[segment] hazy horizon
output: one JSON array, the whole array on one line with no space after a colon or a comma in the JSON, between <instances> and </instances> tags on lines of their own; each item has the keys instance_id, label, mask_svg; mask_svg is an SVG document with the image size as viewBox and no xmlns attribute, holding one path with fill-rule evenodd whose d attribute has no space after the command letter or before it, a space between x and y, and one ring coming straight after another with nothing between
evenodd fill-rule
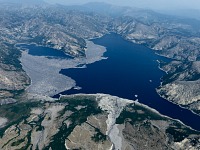
<instances>
[{"instance_id":1,"label":"hazy horizon","mask_svg":"<svg viewBox=\"0 0 200 150\"><path fill-rule=\"evenodd\" d=\"M118 0L45 0L46 2L51 3L55 3L69 5L79 5L91 2L102 2L109 3L115 5L122 6L126 6L142 8L146 8L156 10L175 10L192 9L196 9L200 10L200 1L198 0L161 0L139 0L141 1L135 0L122 0L124 1Z\"/></svg>"}]
</instances>

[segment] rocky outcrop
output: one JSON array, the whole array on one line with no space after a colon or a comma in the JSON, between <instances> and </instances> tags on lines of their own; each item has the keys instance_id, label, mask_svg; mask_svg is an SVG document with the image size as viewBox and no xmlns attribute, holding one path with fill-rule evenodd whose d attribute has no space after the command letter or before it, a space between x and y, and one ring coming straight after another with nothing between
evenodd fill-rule
<instances>
[{"instance_id":1,"label":"rocky outcrop","mask_svg":"<svg viewBox=\"0 0 200 150\"><path fill-rule=\"evenodd\" d=\"M163 82L161 86L157 89L157 92L164 98L172 102L182 106L190 109L199 114L200 110L200 92L199 88L200 82L200 61L188 62L173 61L168 64L161 64L161 68L168 73L162 78Z\"/></svg>"},{"instance_id":2,"label":"rocky outcrop","mask_svg":"<svg viewBox=\"0 0 200 150\"><path fill-rule=\"evenodd\" d=\"M172 83L167 84L158 88L158 92L163 98L167 99L172 102L190 109L198 113L200 112L200 91L199 87L200 83L200 80L196 80L198 81L176 81Z\"/></svg>"},{"instance_id":3,"label":"rocky outcrop","mask_svg":"<svg viewBox=\"0 0 200 150\"><path fill-rule=\"evenodd\" d=\"M21 53L19 49L15 47L16 44L21 43L28 43L26 44L34 43L42 46L49 47L65 52L66 54L76 58L86 57L87 42L84 40L101 36L108 32L104 25L108 22L108 17L103 17L96 14L79 11L74 11L70 9L63 7L59 6L43 5L34 5L34 8L30 5L14 5L5 3L5 4L0 6L0 32L0 48L1 46L0 55L0 90L2 99L3 98L16 96L16 91L21 90L23 91L30 83L30 81L27 76L24 72L21 65L19 60L21 56ZM50 94L55 93L55 90L59 91L59 89L50 86ZM100 59L98 58L92 58L90 57L90 61L93 62L93 59ZM10 94L10 90L15 91ZM43 81L46 83L49 81ZM42 89L37 89L42 91L43 93ZM43 85L47 87L48 85ZM30 75L28 71L29 77Z\"/></svg>"},{"instance_id":4,"label":"rocky outcrop","mask_svg":"<svg viewBox=\"0 0 200 150\"><path fill-rule=\"evenodd\" d=\"M0 89L9 90L21 90L25 88L29 83L29 79L27 75L26 76L25 72L19 71L10 71L4 70L0 68Z\"/></svg>"},{"instance_id":5,"label":"rocky outcrop","mask_svg":"<svg viewBox=\"0 0 200 150\"><path fill-rule=\"evenodd\" d=\"M108 95L80 95L64 96L60 99L56 101L44 95L53 95L56 89L59 91L67 87L52 86L52 82L56 81L60 82L60 79L45 80L45 74L39 81L35 89L40 91L29 92L28 96L33 101L21 103L16 103L15 97L25 90L30 83L30 80L24 72L19 60L21 53L14 45L18 43L34 43L41 46L50 47L63 51L67 54L72 56L81 58L87 64L101 59L101 55L104 51L97 54L90 55L86 49L86 39L99 37L109 32L113 31L119 34L128 40L136 43L143 44L155 50L158 54L178 60L160 67L169 74L163 78L163 84L158 90L161 96L185 107L188 107L196 112L199 112L199 57L200 53L199 48L199 28L197 29L192 25L176 19L166 18L155 13L138 10L120 10L120 16L114 17L108 14L100 14L93 12L72 10L68 8L60 6L55 6L15 7L8 5L2 5L0 11L0 57L0 104L15 103L15 104L1 106L0 113L0 126L1 130L0 149L80 149L146 149L150 150L161 149L199 149L200 145L200 139L199 132L195 131L176 121L163 116L157 112L139 103ZM57 69L62 66L62 62L46 63L50 61L46 58L35 61L48 67L53 65ZM33 69L28 76L35 75ZM43 92L41 87L47 87ZM90 58L85 60L82 57ZM70 65L65 60L65 64Z\"/></svg>"},{"instance_id":6,"label":"rocky outcrop","mask_svg":"<svg viewBox=\"0 0 200 150\"><path fill-rule=\"evenodd\" d=\"M82 66L93 63L102 59L104 59L103 55L106 50L106 48L102 46L94 44L93 42L89 41L87 41L87 48L85 48L86 52L86 56L84 58L64 59L60 59L54 58L54 57L50 59L44 56L33 56L29 54L25 51L22 52L22 56L20 59L22 63L22 67L26 72L31 79L31 84L26 90L26 92L33 94L41 95L46 96L44 95L52 96L75 87L76 83L74 80L69 77L66 76L59 73L61 69L78 68L78 66L82 65Z\"/></svg>"},{"instance_id":7,"label":"rocky outcrop","mask_svg":"<svg viewBox=\"0 0 200 150\"><path fill-rule=\"evenodd\" d=\"M25 89L30 84L30 80L29 78L24 71L18 70L17 71L15 67L11 67L8 65L3 64L1 65L0 66L0 104L10 103L7 101L11 101L10 100L6 98L13 98L16 93L19 93Z\"/></svg>"},{"instance_id":8,"label":"rocky outcrop","mask_svg":"<svg viewBox=\"0 0 200 150\"><path fill-rule=\"evenodd\" d=\"M12 105L14 106L5 105L1 107L0 122L1 120L0 129L2 136L0 139L0 145L2 150L7 149L58 149L86 149L90 150L97 149L101 150L108 149L130 150L135 149L153 150L158 149L185 149L190 148L197 150L200 146L200 136L199 132L192 130L179 122L163 116L156 111L148 107L137 102L109 95L101 94L86 95L80 94L76 95L62 96L59 100L48 102L26 102ZM8 109L9 107L18 110L20 110L23 115L19 115L18 113L13 113L12 109Z\"/></svg>"},{"instance_id":9,"label":"rocky outcrop","mask_svg":"<svg viewBox=\"0 0 200 150\"><path fill-rule=\"evenodd\" d=\"M0 54L1 56L0 63L22 70L19 59L21 55L20 51L16 49L15 44L20 43L34 43L41 46L50 47L63 51L67 54L76 57L86 57L86 43L85 39L100 37L110 32L114 32L119 34L126 39L133 42L145 45L157 51L158 54L174 59L188 61L197 61L200 53L199 48L200 47L199 43L200 39L199 34L199 28L190 23L183 22L182 20L176 19L155 13L155 12L137 9L113 7L109 5L105 6L114 12L102 13L93 11L86 6L72 9L69 7L64 7L56 5L26 6L17 5L14 8L13 5L6 4L1 6L0 15L1 22L0 23L0 43L1 49ZM11 80L18 80L19 76L22 72L18 71L16 77L14 75ZM16 86L21 87L20 83L16 82ZM10 86L7 81L5 86ZM5 83L5 78L1 80ZM95 4L93 7L97 7Z\"/></svg>"},{"instance_id":10,"label":"rocky outcrop","mask_svg":"<svg viewBox=\"0 0 200 150\"><path fill-rule=\"evenodd\" d=\"M112 149L113 144L112 143L105 135L106 135L106 125L105 121L107 117L107 115L101 114L99 115L88 117L87 121L79 126L76 126L73 131L68 137L65 143L66 148L69 149L93 149L104 150L108 150Z\"/></svg>"}]
</instances>

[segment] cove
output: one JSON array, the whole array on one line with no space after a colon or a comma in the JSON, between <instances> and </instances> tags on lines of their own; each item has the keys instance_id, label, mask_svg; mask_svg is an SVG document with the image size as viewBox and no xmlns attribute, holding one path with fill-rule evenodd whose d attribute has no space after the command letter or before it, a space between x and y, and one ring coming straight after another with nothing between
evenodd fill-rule
<instances>
[{"instance_id":1,"label":"cove","mask_svg":"<svg viewBox=\"0 0 200 150\"><path fill-rule=\"evenodd\" d=\"M73 89L59 93L62 94L72 94L83 93L90 94L101 93L113 95L125 98L134 100L138 99L142 103L147 105L157 110L162 114L181 121L192 128L200 131L200 117L188 110L182 108L160 97L157 93L155 89L160 85L160 79L165 73L158 68L158 63L156 60L170 61L163 57L156 55L154 51L144 46L133 43L125 40L120 36L116 34L110 34L98 39L92 40L95 44L101 45L107 47L107 52L103 55L109 58L89 65L85 68L63 69L60 72L60 73L70 77L75 80L78 86L83 88L79 90ZM56 98L60 95L55 95Z\"/></svg>"},{"instance_id":2,"label":"cove","mask_svg":"<svg viewBox=\"0 0 200 150\"><path fill-rule=\"evenodd\" d=\"M55 49L47 47L39 46L38 46L34 44L29 44L31 45L25 44L17 44L16 47L21 48L19 49L24 50L28 49L28 54L35 56L44 56L50 58L65 59L66 59L73 58L67 55L62 51L59 51Z\"/></svg>"}]
</instances>

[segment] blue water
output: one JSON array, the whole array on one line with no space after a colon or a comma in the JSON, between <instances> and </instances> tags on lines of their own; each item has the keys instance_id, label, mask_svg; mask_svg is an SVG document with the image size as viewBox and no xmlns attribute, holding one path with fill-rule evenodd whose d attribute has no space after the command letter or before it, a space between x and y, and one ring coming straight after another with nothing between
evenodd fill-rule
<instances>
[{"instance_id":1,"label":"blue water","mask_svg":"<svg viewBox=\"0 0 200 150\"><path fill-rule=\"evenodd\" d=\"M71 69L64 69L60 71L60 73L70 77L75 80L78 86L83 88L80 90L71 89L60 94L62 94L88 93L89 94L98 93L102 93L109 94L117 96L124 98L135 100L136 99L135 95L138 95L139 102L143 103L157 110L161 113L170 117L181 120L181 121L195 129L200 130L200 117L194 114L190 111L185 109L180 108L178 105L173 104L162 98L157 94L155 89L160 85L160 79L165 73L158 69L158 64L155 60L160 60L169 61L168 59L155 55L154 51L141 45L135 44L122 39L119 35L114 34L110 34L98 39L92 41L96 44L106 46L107 50L104 56L109 58L108 59L97 62L93 64L87 65L87 68Z\"/></svg>"},{"instance_id":2,"label":"blue water","mask_svg":"<svg viewBox=\"0 0 200 150\"><path fill-rule=\"evenodd\" d=\"M55 49L41 46L37 46L34 44L26 45L28 44L18 44L17 47L18 47L23 50L29 49L28 50L28 54L35 56L45 56L49 58L55 58L64 59L73 58L67 55L62 51L59 51Z\"/></svg>"}]
</instances>

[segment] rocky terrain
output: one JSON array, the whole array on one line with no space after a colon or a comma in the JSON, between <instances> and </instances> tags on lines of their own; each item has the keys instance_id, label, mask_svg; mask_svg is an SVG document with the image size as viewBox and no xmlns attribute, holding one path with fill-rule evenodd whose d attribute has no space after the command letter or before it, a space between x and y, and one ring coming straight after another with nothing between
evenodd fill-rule
<instances>
[{"instance_id":1,"label":"rocky terrain","mask_svg":"<svg viewBox=\"0 0 200 150\"><path fill-rule=\"evenodd\" d=\"M199 26L190 22L186 22L180 18L174 18L169 16L161 15L151 11L106 5L99 7L111 11L106 11L102 13L96 9L99 5L93 4L91 9L90 4L78 7L68 7L57 5L51 5L44 3L41 5L29 5L1 3L0 8L0 111L0 149L83 149L120 149L125 150L138 149L173 149L177 150L188 149L192 149L196 150L200 149L200 136L199 132L192 130L179 122L161 115L154 110L137 102L131 101L108 95L96 94L98 95L82 95L62 96L59 100L48 97L70 88L75 85L75 81L61 75L57 77L59 70L63 67L68 68L91 63L102 59L105 48L99 47L87 41L88 39L100 37L110 32L118 33L125 39L135 43L142 44L152 49L158 54L166 57L171 58L171 62L160 62L160 68L167 73L162 79L162 85L156 90L160 95L166 99L183 107L190 109L196 113L200 114L200 65L199 61L200 57L200 38L199 34L200 30ZM65 60L49 59L45 57L33 57L15 46L20 43L28 44L33 43L40 46L53 48L73 57L75 59ZM51 73L53 78L46 78L47 73ZM61 81L67 80L61 84Z\"/></svg>"},{"instance_id":2,"label":"rocky terrain","mask_svg":"<svg viewBox=\"0 0 200 150\"><path fill-rule=\"evenodd\" d=\"M163 70L167 72L167 76L166 74L162 79L163 81L162 86L161 86L157 89L158 93L163 97L175 103L192 110L199 115L200 111L200 83L200 61L188 62L172 61L171 63L167 64L162 64L161 67Z\"/></svg>"},{"instance_id":3,"label":"rocky terrain","mask_svg":"<svg viewBox=\"0 0 200 150\"><path fill-rule=\"evenodd\" d=\"M199 132L193 130L176 121L161 115L156 111L146 106L134 101L120 98L113 96L101 94L97 94L95 95L80 95L62 96L59 100L49 101L45 101L25 102L12 105L4 105L0 110L0 128L1 134L0 143L1 149L50 149L54 150L71 149L86 149L90 150L99 149L105 150L106 149L138 150L142 149L151 150L169 149L173 150L192 149L196 150L200 148L200 136Z\"/></svg>"},{"instance_id":4,"label":"rocky terrain","mask_svg":"<svg viewBox=\"0 0 200 150\"><path fill-rule=\"evenodd\" d=\"M21 52L15 45L19 43L28 43L26 44L34 43L37 45L54 48L55 49L64 51L68 55L79 58L86 57L86 41L83 39L98 37L108 32L107 31L104 26L104 21L107 21L106 17L100 22L100 16L93 13L84 13L73 11L61 6L41 5L14 5L9 3L3 3L0 7L0 32L0 48L1 46L0 55L0 96L2 99L9 98L14 98L14 96L21 94L26 89L28 85L30 85L31 81L27 75L24 71L20 62Z\"/></svg>"},{"instance_id":5,"label":"rocky terrain","mask_svg":"<svg viewBox=\"0 0 200 150\"><path fill-rule=\"evenodd\" d=\"M25 88L29 85L30 81L29 77L27 75L23 70L19 70L12 66L5 64L0 64L0 105L15 102L16 100L12 98L15 98L17 94L18 95L23 92Z\"/></svg>"},{"instance_id":6,"label":"rocky terrain","mask_svg":"<svg viewBox=\"0 0 200 150\"><path fill-rule=\"evenodd\" d=\"M7 74L8 76L12 76L12 73L6 71L17 70L15 72L16 76L13 77L9 77L9 84L2 76L2 81L7 83L6 87L4 82L0 87L0 89L4 95L6 90L11 95L10 88L8 88L11 81L18 80L18 82L15 86L18 90L25 89L30 82L23 70L19 60L21 53L20 51L16 49L15 44L20 43L34 43L42 46L55 48L55 49L64 51L68 55L75 57L85 57L86 42L85 39L100 37L110 32L114 32L119 34L127 40L147 46L155 50L160 55L188 63L198 61L200 55L199 44L200 39L199 35L200 29L197 25L192 22L187 22L180 18L174 18L169 16L158 14L149 10L134 9L125 7L116 7L105 4L96 4L94 3L85 5L78 7L68 7L57 5L51 5L42 3L42 5L36 5L8 4L2 3L0 11L0 40L1 52L0 50L1 57L0 62L1 74ZM100 13L99 8L106 8L107 12ZM2 66L6 65L7 70ZM195 78L199 74L194 74ZM93 9L91 9L90 4Z\"/></svg>"},{"instance_id":7,"label":"rocky terrain","mask_svg":"<svg viewBox=\"0 0 200 150\"><path fill-rule=\"evenodd\" d=\"M199 59L199 44L200 38L197 33L199 33L200 29L198 27L196 30L195 26L189 24L181 23L180 19L179 21L168 18L158 17L150 15L151 16L147 16L148 20L146 20L143 18L138 18L127 16L119 21L117 19L117 22L115 28L116 32L121 35L126 39L135 43L143 44L154 50L156 50L159 55L161 55L178 60L180 60L195 61ZM145 17L145 13L143 13L143 17Z\"/></svg>"},{"instance_id":8,"label":"rocky terrain","mask_svg":"<svg viewBox=\"0 0 200 150\"><path fill-rule=\"evenodd\" d=\"M195 24L185 23L180 19L178 20L171 18L168 16L163 17L162 15L156 15L152 12L148 12L143 11L138 15L137 11L129 11L128 13L124 13L126 17L117 22L115 27L115 31L126 39L135 43L142 44L154 50L158 54L170 58L172 62L166 63L161 62L161 69L167 73L162 79L162 84L157 90L160 96L172 102L194 111L195 113L199 114L200 104L199 106L200 96L200 86L199 82L200 78L200 71L199 73L200 66L199 62L200 50L200 38L198 34L200 30Z\"/></svg>"},{"instance_id":9,"label":"rocky terrain","mask_svg":"<svg viewBox=\"0 0 200 150\"><path fill-rule=\"evenodd\" d=\"M78 66L82 66L93 63L100 60L104 59L103 55L106 50L104 46L97 45L90 41L86 41L87 45L87 47L85 50L85 57L70 59L72 58L66 59L52 58L50 59L44 56L34 56L30 55L27 51L23 51L22 53L22 57L20 58L22 66L22 69L25 70L28 75L31 79L31 85L25 91L32 94L53 96L57 94L75 87L76 83L74 80L69 77L59 74L60 70L64 68L78 68Z\"/></svg>"}]
</instances>

